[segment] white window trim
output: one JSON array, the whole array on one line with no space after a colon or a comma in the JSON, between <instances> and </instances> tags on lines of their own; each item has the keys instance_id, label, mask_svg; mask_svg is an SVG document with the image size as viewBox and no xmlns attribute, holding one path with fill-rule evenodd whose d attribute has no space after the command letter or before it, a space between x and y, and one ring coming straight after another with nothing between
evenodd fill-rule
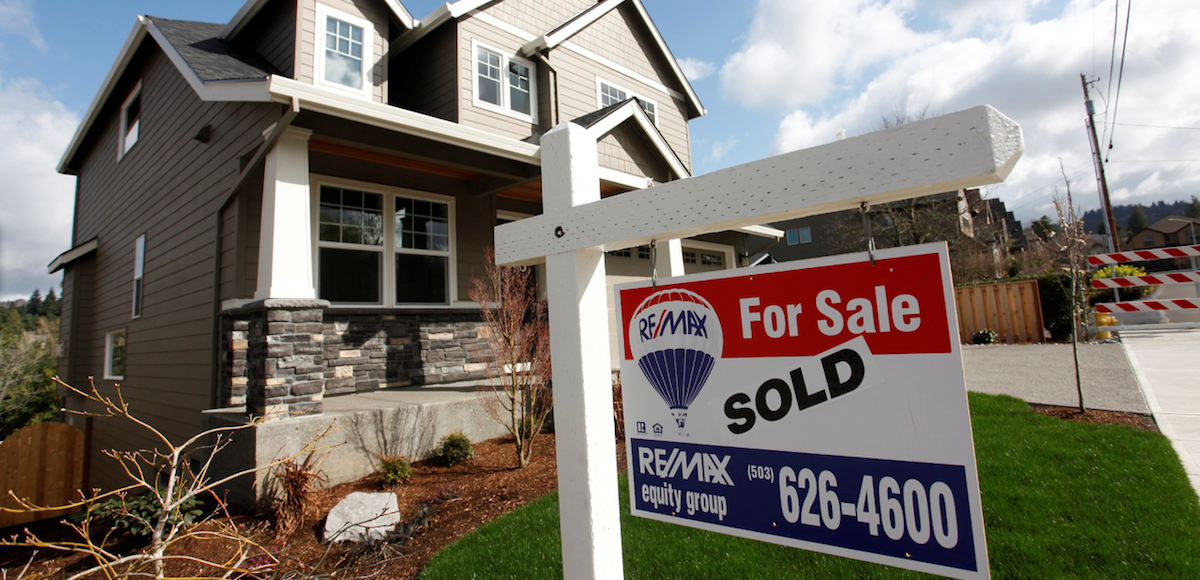
<instances>
[{"instance_id":1,"label":"white window trim","mask_svg":"<svg viewBox=\"0 0 1200 580\"><path fill-rule=\"evenodd\" d=\"M656 127L659 127L660 109L658 101L646 97L642 94L631 90L617 83L615 83L597 75L595 79L596 81L596 96L597 110L604 108L602 97L602 85L606 85L624 92L627 96L626 98L636 97L640 100L653 105L655 113L651 120Z\"/></svg>"},{"instance_id":2,"label":"white window trim","mask_svg":"<svg viewBox=\"0 0 1200 580\"><path fill-rule=\"evenodd\" d=\"M734 248L730 245L686 239L681 240L682 249L697 251L696 264L702 266L699 252L719 253L723 253L725 258L724 265L724 269L735 269L736 265L734 258Z\"/></svg>"},{"instance_id":3,"label":"white window trim","mask_svg":"<svg viewBox=\"0 0 1200 580\"><path fill-rule=\"evenodd\" d=\"M136 319L141 317L145 294L144 273L145 249L146 235L143 234L135 240L135 258L133 284L131 297L132 306L131 310L132 318ZM141 283L139 293L139 282Z\"/></svg>"},{"instance_id":4,"label":"white window trim","mask_svg":"<svg viewBox=\"0 0 1200 580\"><path fill-rule=\"evenodd\" d=\"M313 174L309 176L313 192L311 203L311 225L313 233L313 260L314 284L320 297L320 267L319 248L323 247L369 251L379 251L382 255L381 287L380 292L382 303L332 303L330 308L425 309L444 309L453 307L458 303L456 219L456 199L451 196L335 177ZM323 185L346 188L383 195L384 231L384 245L376 246L319 241L319 224L320 189ZM449 254L430 250L402 249L398 252L395 246L395 199L396 195L448 204L448 231L450 247ZM395 264L392 256L397 253L421 255L448 256L448 270L447 302L434 304L419 304L397 303L395 299Z\"/></svg>"},{"instance_id":5,"label":"white window trim","mask_svg":"<svg viewBox=\"0 0 1200 580\"><path fill-rule=\"evenodd\" d=\"M127 371L128 361L128 334L126 328L121 328L107 333L105 339L105 348L104 371L103 375L105 380L124 380L124 375L114 375L112 369L114 342L114 336L119 333L125 334L126 358L125 364Z\"/></svg>"},{"instance_id":6,"label":"white window trim","mask_svg":"<svg viewBox=\"0 0 1200 580\"><path fill-rule=\"evenodd\" d=\"M538 105L537 68L533 62L518 56L511 55L507 52L473 39L471 43L470 69L471 73L472 102L475 107L534 124L538 123ZM479 76L478 67L478 53L480 48L499 56L501 60L500 68L501 72L501 105L496 105L479 99L478 80ZM530 88L530 115L510 109L510 86L508 80L508 65L511 60L529 68L530 74L529 82Z\"/></svg>"},{"instance_id":7,"label":"white window trim","mask_svg":"<svg viewBox=\"0 0 1200 580\"><path fill-rule=\"evenodd\" d=\"M372 23L364 19L317 2L316 11L316 20L314 32L315 61L314 83L325 87L329 87L339 91L369 99L373 99L374 79L374 27ZM363 88L357 89L325 80L325 29L327 17L331 17L363 28Z\"/></svg>"},{"instance_id":8,"label":"white window trim","mask_svg":"<svg viewBox=\"0 0 1200 580\"><path fill-rule=\"evenodd\" d=\"M142 83L140 80L122 104L120 111L120 119L118 129L118 137L117 158L119 162L141 139L141 133L142 131L141 122L145 117L145 108L144 103L139 107L138 132L138 137L131 143L126 143L127 133L126 127L128 108L133 101L141 96L142 90Z\"/></svg>"}]
</instances>

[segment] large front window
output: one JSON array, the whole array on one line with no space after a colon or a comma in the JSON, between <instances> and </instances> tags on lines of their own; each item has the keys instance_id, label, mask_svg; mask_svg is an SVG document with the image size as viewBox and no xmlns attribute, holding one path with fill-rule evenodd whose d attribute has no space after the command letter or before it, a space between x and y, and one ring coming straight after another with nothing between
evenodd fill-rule
<instances>
[{"instance_id":1,"label":"large front window","mask_svg":"<svg viewBox=\"0 0 1200 580\"><path fill-rule=\"evenodd\" d=\"M376 306L449 305L451 298L452 204L449 199L430 195L372 191L323 183L319 189L317 261L319 296L335 304Z\"/></svg>"},{"instance_id":2,"label":"large front window","mask_svg":"<svg viewBox=\"0 0 1200 580\"><path fill-rule=\"evenodd\" d=\"M370 24L363 20L319 4L317 38L318 50L318 78L325 85L369 95L371 88L370 74L372 58L372 41Z\"/></svg>"}]
</instances>

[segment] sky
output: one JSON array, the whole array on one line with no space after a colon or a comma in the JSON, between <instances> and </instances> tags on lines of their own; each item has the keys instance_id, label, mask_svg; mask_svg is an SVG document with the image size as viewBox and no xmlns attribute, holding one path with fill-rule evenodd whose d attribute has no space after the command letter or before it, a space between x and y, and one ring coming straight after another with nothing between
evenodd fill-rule
<instances>
[{"instance_id":1,"label":"sky","mask_svg":"<svg viewBox=\"0 0 1200 580\"><path fill-rule=\"evenodd\" d=\"M1200 4L1192 0L1161 0L1140 4L1130 15L1127 2L1088 0L745 0L642 0L709 113L691 122L694 175L832 141L842 129L849 137L880 129L883 118L944 114L988 103L1023 126L1026 151L1005 183L985 187L986 196L1002 198L1025 224L1042 215L1054 215L1053 196L1065 196L1064 171L1081 210L1100 206L1087 133L1080 73L1090 79L1112 200L1115 204L1187 199L1200 193L1200 98L1200 38L1187 27L1200 21ZM56 174L55 167L139 15L226 23L242 4L242 0L0 0L0 233L0 301L61 285L61 275L46 275L46 265L69 247L75 178ZM432 12L441 2L412 0L402 2L418 19Z\"/></svg>"}]
</instances>

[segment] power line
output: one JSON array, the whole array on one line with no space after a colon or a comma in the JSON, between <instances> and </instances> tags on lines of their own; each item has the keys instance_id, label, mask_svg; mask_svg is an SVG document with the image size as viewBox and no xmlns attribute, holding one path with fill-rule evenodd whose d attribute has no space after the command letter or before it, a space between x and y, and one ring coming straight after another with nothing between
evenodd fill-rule
<instances>
[{"instance_id":1,"label":"power line","mask_svg":"<svg viewBox=\"0 0 1200 580\"><path fill-rule=\"evenodd\" d=\"M1200 162L1200 159L1166 159L1162 160L1120 160L1110 163L1185 163Z\"/></svg>"},{"instance_id":2,"label":"power line","mask_svg":"<svg viewBox=\"0 0 1200 580\"><path fill-rule=\"evenodd\" d=\"M1112 44L1110 55L1110 65L1108 79L1108 84L1106 90L1102 95L1106 105L1104 129L1103 136L1101 140L1102 142L1107 139L1109 129L1107 105L1109 101L1108 96L1111 95L1113 73L1116 57L1116 48L1117 34L1119 22L1119 0L1115 4Z\"/></svg>"},{"instance_id":3,"label":"power line","mask_svg":"<svg viewBox=\"0 0 1200 580\"><path fill-rule=\"evenodd\" d=\"M1188 130L1200 130L1200 127L1171 126L1147 124L1117 123L1114 122L1113 125L1149 128L1171 129Z\"/></svg>"},{"instance_id":4,"label":"power line","mask_svg":"<svg viewBox=\"0 0 1200 580\"><path fill-rule=\"evenodd\" d=\"M1127 7L1125 29L1122 44L1122 53L1120 61L1116 94L1113 99L1113 106L1112 123L1116 123L1120 92L1123 76L1123 71L1125 59L1131 9L1131 0L1127 0ZM1111 150L1113 146L1113 136L1115 130L1109 132L1108 152L1106 151L1105 160L1108 161L1108 154Z\"/></svg>"}]
</instances>

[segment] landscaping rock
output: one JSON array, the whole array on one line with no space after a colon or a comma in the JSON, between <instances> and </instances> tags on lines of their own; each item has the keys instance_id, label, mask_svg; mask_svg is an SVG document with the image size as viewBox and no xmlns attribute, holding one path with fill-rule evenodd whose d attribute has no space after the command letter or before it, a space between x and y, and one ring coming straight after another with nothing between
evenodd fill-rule
<instances>
[{"instance_id":1,"label":"landscaping rock","mask_svg":"<svg viewBox=\"0 0 1200 580\"><path fill-rule=\"evenodd\" d=\"M395 493L380 493L354 492L345 497L330 512L326 519L324 537L327 542L370 542L385 539L400 521L400 514Z\"/></svg>"}]
</instances>

